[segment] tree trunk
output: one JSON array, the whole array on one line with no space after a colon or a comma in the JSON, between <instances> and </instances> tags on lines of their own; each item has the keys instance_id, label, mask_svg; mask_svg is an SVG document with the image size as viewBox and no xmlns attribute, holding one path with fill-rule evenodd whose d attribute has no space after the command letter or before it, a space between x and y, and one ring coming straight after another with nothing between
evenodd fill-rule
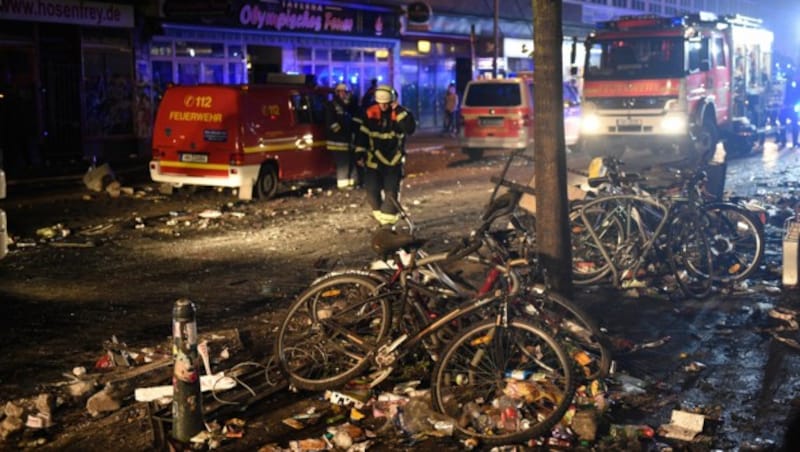
<instances>
[{"instance_id":1,"label":"tree trunk","mask_svg":"<svg viewBox=\"0 0 800 452\"><path fill-rule=\"evenodd\" d=\"M572 295L572 272L570 238L568 228L568 204L566 190L566 161L563 114L562 42L563 38L561 20L562 2L557 0L532 0L534 17L534 86L535 142L534 148L537 215L537 243L547 283L554 289L568 297Z\"/></svg>"}]
</instances>

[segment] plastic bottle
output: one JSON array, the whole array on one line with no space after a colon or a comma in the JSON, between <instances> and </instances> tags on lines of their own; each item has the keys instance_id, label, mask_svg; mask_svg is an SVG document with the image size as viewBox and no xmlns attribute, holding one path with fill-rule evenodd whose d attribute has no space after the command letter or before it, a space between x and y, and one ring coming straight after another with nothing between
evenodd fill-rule
<instances>
[{"instance_id":1,"label":"plastic bottle","mask_svg":"<svg viewBox=\"0 0 800 452\"><path fill-rule=\"evenodd\" d=\"M654 438L655 432L653 428L647 425L639 425L625 424L627 425L611 424L609 431L609 435L613 438Z\"/></svg>"},{"instance_id":2,"label":"plastic bottle","mask_svg":"<svg viewBox=\"0 0 800 452\"><path fill-rule=\"evenodd\" d=\"M499 425L498 426L502 431L510 432L519 431L519 412L513 400L508 397L504 396L497 399L498 408L500 413Z\"/></svg>"}]
</instances>

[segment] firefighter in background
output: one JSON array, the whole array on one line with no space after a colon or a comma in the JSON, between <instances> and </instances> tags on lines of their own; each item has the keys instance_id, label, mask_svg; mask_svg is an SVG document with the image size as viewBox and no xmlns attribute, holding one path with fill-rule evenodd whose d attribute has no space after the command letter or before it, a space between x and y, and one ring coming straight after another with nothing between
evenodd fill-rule
<instances>
[{"instance_id":1,"label":"firefighter in background","mask_svg":"<svg viewBox=\"0 0 800 452\"><path fill-rule=\"evenodd\" d=\"M326 111L326 133L327 149L333 153L336 166L337 184L337 189L347 189L356 186L357 182L356 178L355 159L353 145L353 135L358 129L353 120L355 112L351 94L345 84L339 83L335 88L334 98L328 104Z\"/></svg>"},{"instance_id":2,"label":"firefighter in background","mask_svg":"<svg viewBox=\"0 0 800 452\"><path fill-rule=\"evenodd\" d=\"M800 146L799 136L800 134L800 124L797 123L800 118L800 112L797 111L800 109L800 85L793 72L789 71L786 75L786 83L783 106L780 116L781 125L789 129L792 137L792 146L796 148ZM778 137L777 143L781 148L787 144L786 130L782 130Z\"/></svg>"},{"instance_id":3,"label":"firefighter in background","mask_svg":"<svg viewBox=\"0 0 800 452\"><path fill-rule=\"evenodd\" d=\"M376 88L375 95L376 104L369 107L363 112L362 123L356 138L356 152L365 167L364 182L368 203L372 209L372 215L381 226L392 226L400 219L397 208L405 159L406 138L414 133L416 124L413 114L398 103L396 93L392 87L382 84Z\"/></svg>"}]
</instances>

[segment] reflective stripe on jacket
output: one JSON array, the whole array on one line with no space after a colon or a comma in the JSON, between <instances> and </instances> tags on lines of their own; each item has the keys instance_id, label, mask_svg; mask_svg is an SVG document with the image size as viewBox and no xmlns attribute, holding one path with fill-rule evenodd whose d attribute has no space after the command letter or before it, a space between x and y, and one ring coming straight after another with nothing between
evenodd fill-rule
<instances>
[{"instance_id":1,"label":"reflective stripe on jacket","mask_svg":"<svg viewBox=\"0 0 800 452\"><path fill-rule=\"evenodd\" d=\"M343 103L339 98L336 98L328 104L326 110L326 129L327 149L333 151L349 151L352 140L352 135L358 125L353 123L352 107L348 104Z\"/></svg>"},{"instance_id":2,"label":"reflective stripe on jacket","mask_svg":"<svg viewBox=\"0 0 800 452\"><path fill-rule=\"evenodd\" d=\"M362 123L357 134L356 143L356 152L367 152L366 166L374 169L380 164L387 166L394 166L402 162L405 151L405 141L407 136L411 135L415 131L416 123L411 113L401 106L382 111L377 103L367 109L362 119Z\"/></svg>"}]
</instances>

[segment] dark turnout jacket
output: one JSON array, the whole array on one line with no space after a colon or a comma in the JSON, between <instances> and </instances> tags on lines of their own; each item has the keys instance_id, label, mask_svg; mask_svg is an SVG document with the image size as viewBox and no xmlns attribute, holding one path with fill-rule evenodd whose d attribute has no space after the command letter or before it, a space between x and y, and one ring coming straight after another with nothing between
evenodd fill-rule
<instances>
[{"instance_id":1,"label":"dark turnout jacket","mask_svg":"<svg viewBox=\"0 0 800 452\"><path fill-rule=\"evenodd\" d=\"M342 100L337 97L327 104L326 115L326 137L328 150L335 151L349 151L353 132L357 132L357 124L353 122L353 109L350 104L345 104Z\"/></svg>"},{"instance_id":2,"label":"dark turnout jacket","mask_svg":"<svg viewBox=\"0 0 800 452\"><path fill-rule=\"evenodd\" d=\"M413 114L400 105L382 112L378 104L373 104L364 113L360 127L356 137L356 153L366 153L366 167L375 169L380 165L389 166L394 166L402 163L402 159L405 153L406 138L414 133L416 124Z\"/></svg>"}]
</instances>

